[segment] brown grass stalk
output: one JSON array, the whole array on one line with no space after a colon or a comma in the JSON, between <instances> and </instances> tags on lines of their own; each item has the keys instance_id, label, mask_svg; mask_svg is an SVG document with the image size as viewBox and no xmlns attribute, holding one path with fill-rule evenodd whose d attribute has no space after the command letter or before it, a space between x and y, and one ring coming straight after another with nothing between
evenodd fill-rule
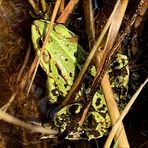
<instances>
[{"instance_id":1,"label":"brown grass stalk","mask_svg":"<svg viewBox=\"0 0 148 148\"><path fill-rule=\"evenodd\" d=\"M25 122L16 118L9 114L4 112L0 109L0 118L5 121L12 124L17 125L24 128L28 129L35 132L47 134L54 134L52 135L58 134L58 131L50 129L47 129L40 126L34 126L31 124Z\"/></svg>"},{"instance_id":2,"label":"brown grass stalk","mask_svg":"<svg viewBox=\"0 0 148 148\"><path fill-rule=\"evenodd\" d=\"M116 122L112 128L112 129L108 137L104 146L104 148L109 148L116 132L120 127L122 122L122 121L128 112L138 96L142 90L144 86L145 86L148 81L148 77L144 82L142 85L141 83L141 85L134 95L132 97L128 104L125 108Z\"/></svg>"},{"instance_id":3,"label":"brown grass stalk","mask_svg":"<svg viewBox=\"0 0 148 148\"><path fill-rule=\"evenodd\" d=\"M70 0L70 1L66 7L65 8L63 12L57 20L56 22L61 23L65 23L69 16L72 12L73 9L78 2L80 0Z\"/></svg>"},{"instance_id":4,"label":"brown grass stalk","mask_svg":"<svg viewBox=\"0 0 148 148\"><path fill-rule=\"evenodd\" d=\"M119 118L120 114L118 107L113 94L109 79L109 75L106 73L103 78L101 84L103 91L106 101L108 108L109 114L111 118L112 127L114 125L118 118ZM116 131L115 140L119 139L118 140L118 146L120 147L124 147L128 148L129 146L129 145L126 134L124 128L123 123L121 123L121 124L117 132Z\"/></svg>"}]
</instances>

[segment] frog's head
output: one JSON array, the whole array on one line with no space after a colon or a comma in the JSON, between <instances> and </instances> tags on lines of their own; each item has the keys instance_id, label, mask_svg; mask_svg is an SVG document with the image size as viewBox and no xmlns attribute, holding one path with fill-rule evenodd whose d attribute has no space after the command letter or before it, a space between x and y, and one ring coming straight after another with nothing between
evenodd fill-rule
<instances>
[{"instance_id":1,"label":"frog's head","mask_svg":"<svg viewBox=\"0 0 148 148\"><path fill-rule=\"evenodd\" d=\"M32 38L33 45L35 49L36 50L40 48L42 47L38 47L41 45L41 41L42 42L44 37L47 30L48 22L45 20L35 20L33 23L31 28Z\"/></svg>"}]
</instances>

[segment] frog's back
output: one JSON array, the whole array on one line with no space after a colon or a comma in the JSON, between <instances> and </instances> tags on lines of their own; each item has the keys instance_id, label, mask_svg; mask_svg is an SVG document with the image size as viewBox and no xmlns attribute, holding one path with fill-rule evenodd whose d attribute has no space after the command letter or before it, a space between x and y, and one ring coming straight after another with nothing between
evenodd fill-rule
<instances>
[{"instance_id":1,"label":"frog's back","mask_svg":"<svg viewBox=\"0 0 148 148\"><path fill-rule=\"evenodd\" d=\"M77 74L77 69L80 69L80 65L85 62L86 53L82 47L78 44L77 39L76 41L77 36L67 29L64 25L60 24L54 24L53 27L52 31L51 31L49 40L45 50L49 53L52 59L54 59L55 62L62 75L67 82L68 80L69 85L72 85L75 77ZM37 20L32 23L36 26L35 29L32 26L32 32L34 29L36 33L38 28L38 33L35 34L36 39L33 39L35 48L38 48L36 44L37 41L42 38L46 36L45 35L47 31L47 27L50 22L45 20Z\"/></svg>"}]
</instances>

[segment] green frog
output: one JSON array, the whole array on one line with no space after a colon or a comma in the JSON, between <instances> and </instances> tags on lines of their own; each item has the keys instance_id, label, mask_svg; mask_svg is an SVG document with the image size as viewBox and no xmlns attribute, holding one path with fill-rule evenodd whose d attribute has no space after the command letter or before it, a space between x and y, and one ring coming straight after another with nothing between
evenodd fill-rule
<instances>
[{"instance_id":1,"label":"green frog","mask_svg":"<svg viewBox=\"0 0 148 148\"><path fill-rule=\"evenodd\" d=\"M49 104L60 104L63 100L67 94L74 82L83 65L88 54L78 43L78 37L63 25L61 24L54 24L52 29L50 33L50 37L45 49L41 58L40 64L43 69L47 75L47 87ZM111 123L106 104L101 88L98 88L93 98L92 104L88 113L87 118L82 126L83 127L75 127L69 134L66 138L71 140L86 139L90 140L101 137L108 133L108 129L111 125ZM124 108L124 106L127 101L126 97L128 89L128 77L129 75L128 60L127 56L122 54L118 53L115 58L110 65L108 72L110 76L110 79L114 94L120 108ZM57 111L53 117L53 123L55 128L62 132L66 129L67 124L69 124L72 118L77 114L78 114L83 105L85 101L82 97L89 83L91 84L90 77L94 77L95 73L95 68L93 65L90 70L88 75L84 81L82 87L78 93L73 104L69 104L62 108L57 110ZM35 20L32 25L32 40L35 51L38 56L40 55L40 50L47 31L47 27L50 22L46 20Z\"/></svg>"}]
</instances>

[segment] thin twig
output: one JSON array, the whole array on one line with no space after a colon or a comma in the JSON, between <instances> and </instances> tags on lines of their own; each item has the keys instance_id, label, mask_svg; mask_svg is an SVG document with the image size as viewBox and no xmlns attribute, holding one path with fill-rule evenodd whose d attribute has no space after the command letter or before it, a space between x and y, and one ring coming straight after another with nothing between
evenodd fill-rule
<instances>
[{"instance_id":1,"label":"thin twig","mask_svg":"<svg viewBox=\"0 0 148 148\"><path fill-rule=\"evenodd\" d=\"M35 66L34 73L33 73L31 81L27 92L27 97L29 93L34 79L39 65L40 63L41 58L43 54L45 48L49 39L51 30L53 26L55 19L56 16L60 5L61 0L57 0L54 8L50 23L48 29L46 36L41 49L40 55Z\"/></svg>"},{"instance_id":2,"label":"thin twig","mask_svg":"<svg viewBox=\"0 0 148 148\"><path fill-rule=\"evenodd\" d=\"M26 81L26 75L25 75L21 82L19 87L18 88L16 84L15 90L16 89L14 93L12 95L8 102L2 107L0 108L5 112L6 111L14 100L19 90L25 86L24 82ZM23 72L28 61L30 55L31 49L31 45L29 41L28 45L29 45L26 56L25 57L23 64L21 68L17 77L17 79L16 83L18 83L20 80Z\"/></svg>"},{"instance_id":3,"label":"thin twig","mask_svg":"<svg viewBox=\"0 0 148 148\"><path fill-rule=\"evenodd\" d=\"M16 96L20 89L23 89L26 84L26 82L28 74L26 72L26 74L23 78L19 86L17 87L16 88L15 92L14 92L8 102L2 107L1 106L1 111L2 109L4 113L9 107L14 100Z\"/></svg>"},{"instance_id":4,"label":"thin twig","mask_svg":"<svg viewBox=\"0 0 148 148\"><path fill-rule=\"evenodd\" d=\"M59 13L62 13L64 11L65 1L66 0L61 0L60 8L59 9Z\"/></svg>"},{"instance_id":5,"label":"thin twig","mask_svg":"<svg viewBox=\"0 0 148 148\"><path fill-rule=\"evenodd\" d=\"M112 129L108 137L104 146L104 148L109 148L113 139L114 136L118 128L121 124L122 121L129 111L131 107L135 101L142 90L144 86L145 86L148 81L148 77L144 82L142 85L141 83L141 85L134 95L132 97L128 104L123 111L115 124L112 128Z\"/></svg>"},{"instance_id":6,"label":"thin twig","mask_svg":"<svg viewBox=\"0 0 148 148\"><path fill-rule=\"evenodd\" d=\"M70 2L68 4L65 8L63 12L57 20L57 22L64 23L65 23L69 16L72 12L73 9L78 2L80 0L70 0Z\"/></svg>"},{"instance_id":7,"label":"thin twig","mask_svg":"<svg viewBox=\"0 0 148 148\"><path fill-rule=\"evenodd\" d=\"M21 68L17 77L17 81L16 82L18 83L21 77L27 63L30 55L31 49L31 43L29 41L28 45L29 45L26 56L25 57L23 64Z\"/></svg>"},{"instance_id":8,"label":"thin twig","mask_svg":"<svg viewBox=\"0 0 148 148\"><path fill-rule=\"evenodd\" d=\"M111 122L112 126L114 125L118 118L119 118L120 114L116 101L113 94L109 79L109 75L106 73L103 78L101 84L105 98L108 109L109 114L111 118ZM120 147L124 147L128 148L130 147L128 141L125 130L123 124L122 122L120 126L120 127L116 133L115 138L116 142L118 138L118 146Z\"/></svg>"},{"instance_id":9,"label":"thin twig","mask_svg":"<svg viewBox=\"0 0 148 148\"><path fill-rule=\"evenodd\" d=\"M24 128L28 129L34 132L37 132L46 134L50 134L54 135L58 134L58 131L50 129L47 129L40 126L33 126L33 125L20 120L7 113L3 112L0 108L0 118L5 121L12 124L17 125Z\"/></svg>"}]
</instances>

